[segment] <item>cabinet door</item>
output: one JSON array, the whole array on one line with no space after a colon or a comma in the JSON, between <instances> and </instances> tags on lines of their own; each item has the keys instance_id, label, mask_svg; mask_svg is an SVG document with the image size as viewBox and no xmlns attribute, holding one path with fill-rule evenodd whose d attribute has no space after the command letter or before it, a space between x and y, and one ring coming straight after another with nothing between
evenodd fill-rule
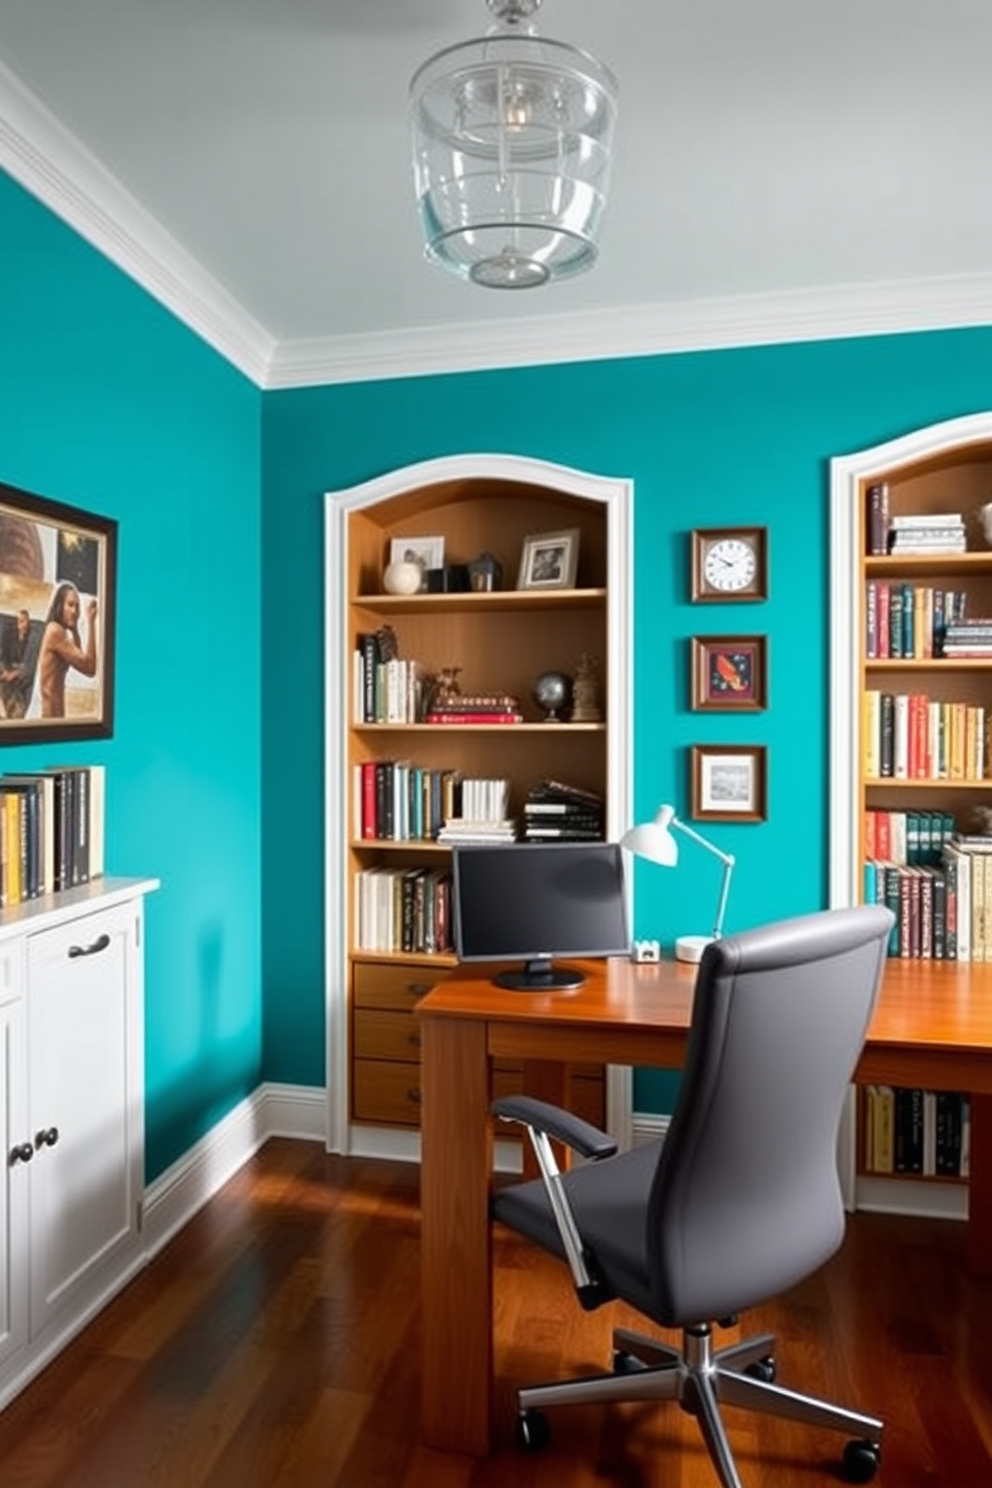
<instances>
[{"instance_id":1,"label":"cabinet door","mask_svg":"<svg viewBox=\"0 0 992 1488\"><path fill-rule=\"evenodd\" d=\"M0 1139L2 1143L3 1169L0 1175L0 1367L26 1342L28 1323L27 1244L28 1188L32 1148L30 1144L24 1078L24 1010L21 1000L3 1002L0 990ZM0 954L0 974L3 968L4 956Z\"/></svg>"},{"instance_id":2,"label":"cabinet door","mask_svg":"<svg viewBox=\"0 0 992 1488\"><path fill-rule=\"evenodd\" d=\"M138 912L133 905L86 916L28 938L29 1129L37 1150L31 1173L31 1329L35 1338L69 1311L77 1314L100 1301L137 1246L141 1186L140 1012L134 945Z\"/></svg>"}]
</instances>

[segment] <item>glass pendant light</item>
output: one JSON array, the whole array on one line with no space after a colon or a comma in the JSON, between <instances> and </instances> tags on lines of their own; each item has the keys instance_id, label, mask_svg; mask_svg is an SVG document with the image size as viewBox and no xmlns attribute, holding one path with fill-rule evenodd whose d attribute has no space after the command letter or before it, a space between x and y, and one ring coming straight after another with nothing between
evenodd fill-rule
<instances>
[{"instance_id":1,"label":"glass pendant light","mask_svg":"<svg viewBox=\"0 0 992 1488\"><path fill-rule=\"evenodd\" d=\"M607 193L617 110L617 84L610 70L591 55L565 43L539 36L530 21L541 0L486 0L497 21L484 37L447 47L417 69L410 86L410 115L416 193L428 261L481 286L505 289L528 288L578 273L593 266Z\"/></svg>"}]
</instances>

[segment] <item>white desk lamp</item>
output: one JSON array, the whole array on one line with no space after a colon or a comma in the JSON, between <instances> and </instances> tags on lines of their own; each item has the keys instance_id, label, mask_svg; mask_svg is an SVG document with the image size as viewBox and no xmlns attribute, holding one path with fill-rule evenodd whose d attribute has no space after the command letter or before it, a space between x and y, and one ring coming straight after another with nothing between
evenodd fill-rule
<instances>
[{"instance_id":1,"label":"white desk lamp","mask_svg":"<svg viewBox=\"0 0 992 1488\"><path fill-rule=\"evenodd\" d=\"M680 936L675 941L675 955L678 960L695 963L700 960L706 945L712 940L720 938L735 857L724 852L676 816L672 805L663 804L653 821L633 826L620 838L620 846L635 854L663 866L674 867L678 863L679 846L673 832L681 832L720 859L724 865L720 892L714 928L711 936Z\"/></svg>"}]
</instances>

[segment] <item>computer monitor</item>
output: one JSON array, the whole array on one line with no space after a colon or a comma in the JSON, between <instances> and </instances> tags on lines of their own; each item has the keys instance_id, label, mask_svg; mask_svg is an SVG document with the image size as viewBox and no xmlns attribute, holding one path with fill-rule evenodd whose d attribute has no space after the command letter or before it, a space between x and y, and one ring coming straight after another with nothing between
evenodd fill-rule
<instances>
[{"instance_id":1,"label":"computer monitor","mask_svg":"<svg viewBox=\"0 0 992 1488\"><path fill-rule=\"evenodd\" d=\"M569 989L583 984L582 972L553 964L559 957L606 957L630 952L622 855L619 845L601 842L551 844L487 845L457 845L453 850L453 869L455 948L460 959L467 962L497 960L523 961L522 970L502 970L493 979L498 986L521 990Z\"/></svg>"}]
</instances>

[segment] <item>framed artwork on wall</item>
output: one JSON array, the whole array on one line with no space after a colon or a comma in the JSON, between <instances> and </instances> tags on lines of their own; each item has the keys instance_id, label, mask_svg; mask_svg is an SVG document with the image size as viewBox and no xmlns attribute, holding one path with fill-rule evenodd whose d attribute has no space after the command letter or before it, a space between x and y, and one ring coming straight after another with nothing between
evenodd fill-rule
<instances>
[{"instance_id":1,"label":"framed artwork on wall","mask_svg":"<svg viewBox=\"0 0 992 1488\"><path fill-rule=\"evenodd\" d=\"M766 638L762 636L697 636L691 638L692 710L758 711L767 708Z\"/></svg>"},{"instance_id":2,"label":"framed artwork on wall","mask_svg":"<svg viewBox=\"0 0 992 1488\"><path fill-rule=\"evenodd\" d=\"M117 527L116 521L0 483L0 743L7 744L108 737L113 733Z\"/></svg>"},{"instance_id":3,"label":"framed artwork on wall","mask_svg":"<svg viewBox=\"0 0 992 1488\"><path fill-rule=\"evenodd\" d=\"M697 820L749 822L760 822L766 820L766 750L764 746L744 746L698 745L691 747L691 817Z\"/></svg>"}]
</instances>

